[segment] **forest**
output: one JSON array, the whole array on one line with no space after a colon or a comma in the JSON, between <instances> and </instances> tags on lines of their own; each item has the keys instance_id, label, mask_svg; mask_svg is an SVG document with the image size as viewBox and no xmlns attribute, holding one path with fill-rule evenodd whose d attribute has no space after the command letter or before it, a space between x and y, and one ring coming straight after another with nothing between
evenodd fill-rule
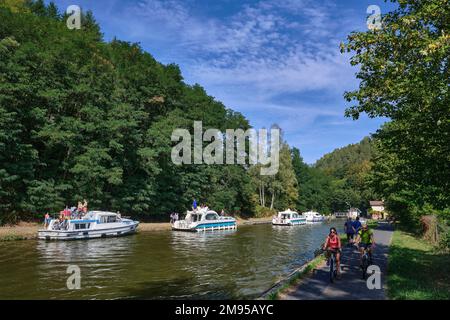
<instances>
[{"instance_id":1,"label":"forest","mask_svg":"<svg viewBox=\"0 0 450 320\"><path fill-rule=\"evenodd\" d=\"M194 199L215 209L242 216L264 216L289 207L302 211L313 209L325 214L357 207L366 213L370 200L385 200L390 212L401 220L414 224L423 215L430 212L448 215L450 206L450 103L449 98L450 10L430 10L430 6L449 6L448 1L436 0L424 5L417 1L400 1L399 9L385 17L382 31L351 33L341 47L341 51L354 53L350 63L361 68L357 76L361 81L359 89L345 94L347 101L355 104L347 109L346 116L356 119L364 112L371 117L386 117L391 120L371 136L325 155L312 166L304 162L299 149L290 147L282 137L279 172L272 176L260 176L258 165L175 165L170 160L171 134L175 128L185 128L192 132L194 121L202 121L204 129L248 129L252 126L243 115L227 107L206 92L200 84L190 85L185 83L179 67L175 64L162 65L137 44L114 39L106 43L92 12L83 13L81 30L68 30L66 18L53 3L47 5L41 0L3 0L0 6L0 224L39 218L46 212L55 212L86 199L91 208L119 211L142 219L164 219L171 211L184 212Z\"/></svg>"}]
</instances>

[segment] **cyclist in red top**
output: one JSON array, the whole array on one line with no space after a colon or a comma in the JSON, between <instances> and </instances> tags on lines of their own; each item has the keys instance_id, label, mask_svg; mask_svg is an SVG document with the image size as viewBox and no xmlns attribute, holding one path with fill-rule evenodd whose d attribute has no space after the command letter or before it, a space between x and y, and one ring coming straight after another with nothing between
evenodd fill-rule
<instances>
[{"instance_id":1,"label":"cyclist in red top","mask_svg":"<svg viewBox=\"0 0 450 320\"><path fill-rule=\"evenodd\" d=\"M335 254L336 258L336 264L337 276L340 277L340 259L341 245L341 241L339 236L337 233L336 228L332 227L331 229L330 227L330 232L325 241L323 248L324 251L328 250Z\"/></svg>"}]
</instances>

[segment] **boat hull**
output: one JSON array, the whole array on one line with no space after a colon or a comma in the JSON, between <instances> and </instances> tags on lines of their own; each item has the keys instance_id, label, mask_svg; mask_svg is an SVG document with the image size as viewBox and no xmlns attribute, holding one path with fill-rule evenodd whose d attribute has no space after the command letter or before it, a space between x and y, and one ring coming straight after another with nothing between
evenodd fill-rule
<instances>
[{"instance_id":1,"label":"boat hull","mask_svg":"<svg viewBox=\"0 0 450 320\"><path fill-rule=\"evenodd\" d=\"M64 230L38 230L38 238L44 240L71 240L88 239L123 236L131 234L136 232L136 230L139 224L138 222L135 222L124 225L115 227L98 229L78 230L72 230L68 231Z\"/></svg>"},{"instance_id":2,"label":"boat hull","mask_svg":"<svg viewBox=\"0 0 450 320\"><path fill-rule=\"evenodd\" d=\"M305 225L306 223L306 219L294 219L296 220L291 220L284 222L272 221L272 224L278 226L290 226L301 225Z\"/></svg>"},{"instance_id":3,"label":"boat hull","mask_svg":"<svg viewBox=\"0 0 450 320\"><path fill-rule=\"evenodd\" d=\"M235 221L230 221L224 222L220 221L222 222L207 222L209 223L204 222L192 224L193 225L180 226L176 224L172 226L172 230L176 231L193 232L203 232L207 231L226 230L233 230L237 229L237 225Z\"/></svg>"},{"instance_id":4,"label":"boat hull","mask_svg":"<svg viewBox=\"0 0 450 320\"><path fill-rule=\"evenodd\" d=\"M316 219L317 218L313 219L306 220L307 223L320 223L324 221L324 219L322 218L318 218Z\"/></svg>"}]
</instances>

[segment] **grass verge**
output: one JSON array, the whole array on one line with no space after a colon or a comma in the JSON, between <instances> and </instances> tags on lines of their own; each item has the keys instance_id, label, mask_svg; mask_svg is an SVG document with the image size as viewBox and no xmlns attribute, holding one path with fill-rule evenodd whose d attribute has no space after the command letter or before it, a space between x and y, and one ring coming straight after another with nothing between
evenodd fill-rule
<instances>
[{"instance_id":1,"label":"grass verge","mask_svg":"<svg viewBox=\"0 0 450 320\"><path fill-rule=\"evenodd\" d=\"M390 247L388 262L388 298L398 300L413 300L450 299L450 277L449 273L450 259L450 254L439 251L424 240L416 237L404 231L396 230L394 233L392 243Z\"/></svg>"},{"instance_id":2,"label":"grass verge","mask_svg":"<svg viewBox=\"0 0 450 320\"><path fill-rule=\"evenodd\" d=\"M307 264L301 271L296 273L292 276L279 288L275 291L271 292L270 294L266 296L266 299L271 300L278 300L280 296L299 284L303 278L307 276L316 268L323 262L325 261L325 257L321 254L316 257L309 262Z\"/></svg>"}]
</instances>

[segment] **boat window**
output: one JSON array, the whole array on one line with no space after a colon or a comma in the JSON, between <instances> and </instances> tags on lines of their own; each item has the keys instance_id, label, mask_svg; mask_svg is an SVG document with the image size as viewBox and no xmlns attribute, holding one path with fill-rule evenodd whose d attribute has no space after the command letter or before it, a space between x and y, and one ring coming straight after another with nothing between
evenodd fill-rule
<instances>
[{"instance_id":1,"label":"boat window","mask_svg":"<svg viewBox=\"0 0 450 320\"><path fill-rule=\"evenodd\" d=\"M214 213L209 213L211 214L207 214L205 217L205 220L215 220L217 219L217 215Z\"/></svg>"},{"instance_id":2,"label":"boat window","mask_svg":"<svg viewBox=\"0 0 450 320\"><path fill-rule=\"evenodd\" d=\"M109 223L113 223L117 221L116 216L108 216L107 218L107 222Z\"/></svg>"},{"instance_id":3,"label":"boat window","mask_svg":"<svg viewBox=\"0 0 450 320\"><path fill-rule=\"evenodd\" d=\"M75 230L84 229L88 228L87 227L86 223L77 223L74 225L75 229Z\"/></svg>"}]
</instances>

